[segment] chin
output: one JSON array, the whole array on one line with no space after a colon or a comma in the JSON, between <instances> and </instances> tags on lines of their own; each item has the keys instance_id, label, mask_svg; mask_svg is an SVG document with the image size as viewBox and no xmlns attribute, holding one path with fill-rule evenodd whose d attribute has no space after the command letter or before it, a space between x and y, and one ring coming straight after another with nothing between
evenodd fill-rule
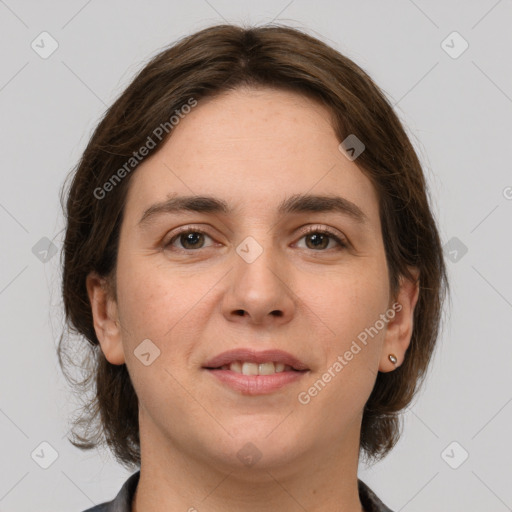
<instances>
[{"instance_id":1,"label":"chin","mask_svg":"<svg viewBox=\"0 0 512 512\"><path fill-rule=\"evenodd\" d=\"M253 473L258 470L268 470L291 463L299 454L299 447L304 448L304 440L290 433L290 429L284 426L283 417L269 419L259 422L253 417L234 427L225 429L232 434L232 437L227 434L222 436L222 441L215 443L215 456L222 460L226 466L231 466L231 472L234 468L238 472L245 469Z\"/></svg>"}]
</instances>

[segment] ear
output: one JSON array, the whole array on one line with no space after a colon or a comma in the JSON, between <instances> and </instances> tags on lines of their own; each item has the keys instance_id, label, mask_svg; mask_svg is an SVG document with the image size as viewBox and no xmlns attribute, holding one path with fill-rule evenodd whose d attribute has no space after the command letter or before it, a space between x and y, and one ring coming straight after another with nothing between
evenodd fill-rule
<instances>
[{"instance_id":1,"label":"ear","mask_svg":"<svg viewBox=\"0 0 512 512\"><path fill-rule=\"evenodd\" d=\"M125 358L123 349L120 324L118 318L117 303L111 296L106 278L101 277L95 272L91 272L86 279L86 286L88 295L92 310L94 328L102 350L106 358L111 364L120 365L125 363Z\"/></svg>"},{"instance_id":2,"label":"ear","mask_svg":"<svg viewBox=\"0 0 512 512\"><path fill-rule=\"evenodd\" d=\"M406 351L409 346L411 340L414 324L413 319L414 311L419 295L419 270L415 267L409 269L414 277L414 281L401 276L399 289L397 296L389 306L387 317L390 318L387 326L385 338L382 349L379 367L379 371L384 372L388 372L393 370L400 366L404 360ZM397 359L397 364L393 363L389 358L389 354L394 354Z\"/></svg>"}]
</instances>

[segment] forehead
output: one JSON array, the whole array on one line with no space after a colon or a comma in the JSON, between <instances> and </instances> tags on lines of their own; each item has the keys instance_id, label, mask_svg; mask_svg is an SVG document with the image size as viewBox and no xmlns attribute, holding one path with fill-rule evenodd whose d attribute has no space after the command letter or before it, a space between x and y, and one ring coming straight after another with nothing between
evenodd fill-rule
<instances>
[{"instance_id":1,"label":"forehead","mask_svg":"<svg viewBox=\"0 0 512 512\"><path fill-rule=\"evenodd\" d=\"M147 208L156 202L162 202L172 195L192 195L213 196L224 199L238 214L253 208L268 210L281 205L284 199L296 194L339 195L358 205L370 220L378 221L378 198L374 187L353 161L348 160L338 149L339 142L331 124L330 113L326 107L304 96L292 92L264 88L260 89L240 89L198 101L198 105L174 127L170 137L160 149L140 164L131 180L126 207L128 215L141 216Z\"/></svg>"}]
</instances>

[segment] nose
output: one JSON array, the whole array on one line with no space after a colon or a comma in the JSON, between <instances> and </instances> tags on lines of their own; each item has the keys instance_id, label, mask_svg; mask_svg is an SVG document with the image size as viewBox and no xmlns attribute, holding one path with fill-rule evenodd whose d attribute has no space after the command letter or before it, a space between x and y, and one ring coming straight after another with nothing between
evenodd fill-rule
<instances>
[{"instance_id":1,"label":"nose","mask_svg":"<svg viewBox=\"0 0 512 512\"><path fill-rule=\"evenodd\" d=\"M289 263L282 259L270 249L266 248L254 260L246 257L243 250L234 254L234 268L228 275L230 280L228 288L225 293L222 307L224 316L231 322L247 323L270 326L289 322L295 313L297 298L292 289L291 274ZM254 245L249 250L254 251Z\"/></svg>"}]
</instances>

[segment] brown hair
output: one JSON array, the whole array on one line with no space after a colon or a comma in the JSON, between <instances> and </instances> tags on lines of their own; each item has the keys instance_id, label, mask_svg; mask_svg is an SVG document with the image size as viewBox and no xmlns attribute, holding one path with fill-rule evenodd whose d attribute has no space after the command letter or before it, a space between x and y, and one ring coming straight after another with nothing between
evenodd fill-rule
<instances>
[{"instance_id":1,"label":"brown hair","mask_svg":"<svg viewBox=\"0 0 512 512\"><path fill-rule=\"evenodd\" d=\"M80 345L85 349L82 379L78 380L67 374L65 362L73 363L73 358L67 355L64 342L74 337L61 335L58 348L60 367L81 398L84 392L93 391L81 409L81 416L73 420L73 444L82 449L90 449L105 442L120 463L128 467L140 464L140 449L137 398L125 365L112 365L107 361L99 347L85 284L87 275L93 271L114 281L118 242L127 191L136 163L113 184L112 177L148 140L158 126L169 125L169 119L192 98L198 100L243 86L280 88L306 95L327 106L332 115L333 127L341 143L349 134L355 134L367 147L357 159L357 165L373 183L378 193L383 238L390 275L390 290L396 294L401 276L412 279L407 266L418 267L420 274L420 292L414 315L414 330L403 364L394 371L379 374L363 413L360 448L368 460L380 460L396 443L400 434L400 412L410 403L423 380L438 337L443 303L448 284L440 239L429 204L423 171L415 151L391 105L369 76L352 61L319 40L293 28L279 25L243 28L231 24L210 27L184 38L152 58L105 114L92 136L73 174L64 208L64 186L60 196L67 219L63 256L63 297L68 331L77 334ZM167 129L152 151L156 151L173 132ZM97 192L108 183L108 193Z\"/></svg>"}]
</instances>

